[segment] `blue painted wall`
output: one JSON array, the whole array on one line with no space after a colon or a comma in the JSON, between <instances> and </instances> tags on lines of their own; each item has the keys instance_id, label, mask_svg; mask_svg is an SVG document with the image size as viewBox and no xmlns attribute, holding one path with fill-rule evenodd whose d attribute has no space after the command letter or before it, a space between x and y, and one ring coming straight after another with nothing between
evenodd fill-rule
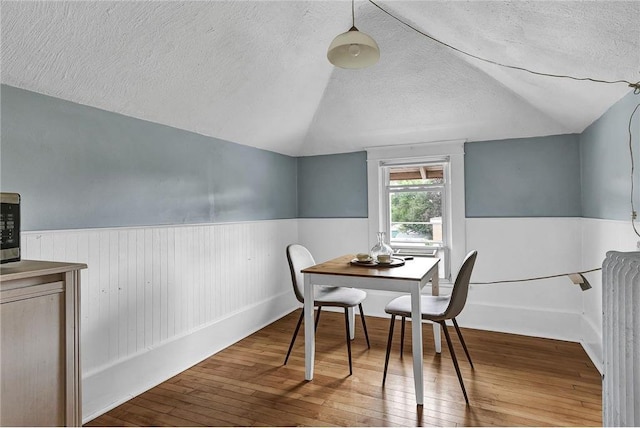
<instances>
[{"instance_id":1,"label":"blue painted wall","mask_svg":"<svg viewBox=\"0 0 640 428\"><path fill-rule=\"evenodd\" d=\"M2 191L15 191L23 194L23 230L36 230L255 220L286 218L367 218L366 152L294 158L236 144L2 85L2 104L0 182ZM630 168L627 129L630 114L640 98L630 93L581 134L467 143L465 161L466 217L533 217L578 216L623 220L629 219ZM636 201L640 206L640 112L632 123L633 145L636 151Z\"/></svg>"},{"instance_id":2,"label":"blue painted wall","mask_svg":"<svg viewBox=\"0 0 640 428\"><path fill-rule=\"evenodd\" d=\"M298 158L298 218L368 218L367 193L367 175L366 152L353 152L355 153L302 157Z\"/></svg>"},{"instance_id":3,"label":"blue painted wall","mask_svg":"<svg viewBox=\"0 0 640 428\"><path fill-rule=\"evenodd\" d=\"M580 135L580 155L582 170L582 204L584 217L619 220L630 220L631 212L630 200L631 180L631 161L629 147L629 120L634 109L640 102L640 96L629 93L612 107ZM636 113L631 124L632 140L636 170L635 175L635 193L634 198L637 212L640 205L640 109Z\"/></svg>"},{"instance_id":4,"label":"blue painted wall","mask_svg":"<svg viewBox=\"0 0 640 428\"><path fill-rule=\"evenodd\" d=\"M578 134L493 141L473 142L465 144L465 179L466 217L569 217L581 215L580 187L580 159Z\"/></svg>"},{"instance_id":5,"label":"blue painted wall","mask_svg":"<svg viewBox=\"0 0 640 428\"><path fill-rule=\"evenodd\" d=\"M20 193L22 197L22 230L37 230L236 221L295 218L297 213L297 158L232 143L100 110L8 86L1 85L1 163L0 182L2 191Z\"/></svg>"}]
</instances>

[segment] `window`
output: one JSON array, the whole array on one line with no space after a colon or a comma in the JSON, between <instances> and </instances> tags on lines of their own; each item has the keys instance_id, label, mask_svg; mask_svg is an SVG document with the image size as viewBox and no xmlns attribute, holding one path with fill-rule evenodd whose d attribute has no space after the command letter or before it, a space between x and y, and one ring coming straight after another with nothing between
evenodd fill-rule
<instances>
[{"instance_id":1,"label":"window","mask_svg":"<svg viewBox=\"0 0 640 428\"><path fill-rule=\"evenodd\" d=\"M466 255L465 232L464 185L464 141L447 142L400 146L373 147L367 150L369 218L369 241L372 247L375 243L377 231L384 231L391 246L401 254L420 256L435 256L441 259L440 276L445 284L450 280L452 268L457 270Z\"/></svg>"},{"instance_id":2,"label":"window","mask_svg":"<svg viewBox=\"0 0 640 428\"><path fill-rule=\"evenodd\" d=\"M411 164L382 163L385 186L384 200L386 217L384 221L384 229L394 250L401 254L421 256L438 256L442 261L441 277L448 278L449 264L447 251L450 245L447 234L449 222L446 207L448 160L443 159L435 162Z\"/></svg>"}]
</instances>

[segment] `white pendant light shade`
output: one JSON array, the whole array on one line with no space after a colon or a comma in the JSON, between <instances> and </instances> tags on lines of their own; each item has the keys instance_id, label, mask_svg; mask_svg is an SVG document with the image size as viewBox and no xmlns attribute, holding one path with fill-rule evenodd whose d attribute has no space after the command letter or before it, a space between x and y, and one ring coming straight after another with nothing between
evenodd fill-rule
<instances>
[{"instance_id":1,"label":"white pendant light shade","mask_svg":"<svg viewBox=\"0 0 640 428\"><path fill-rule=\"evenodd\" d=\"M372 65L376 63L380 56L379 48L376 42L368 35L359 31L354 25L349 31L336 36L330 45L327 54L328 60L334 65L341 68L352 69L364 68Z\"/></svg>"}]
</instances>

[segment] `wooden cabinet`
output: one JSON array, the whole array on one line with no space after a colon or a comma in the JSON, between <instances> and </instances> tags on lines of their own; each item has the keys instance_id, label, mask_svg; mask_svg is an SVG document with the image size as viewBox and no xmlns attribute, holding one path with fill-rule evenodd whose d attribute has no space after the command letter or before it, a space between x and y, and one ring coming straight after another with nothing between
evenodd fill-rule
<instances>
[{"instance_id":1,"label":"wooden cabinet","mask_svg":"<svg viewBox=\"0 0 640 428\"><path fill-rule=\"evenodd\" d=\"M0 407L0 426L81 426L81 405L80 340L80 270L87 267L83 264L24 260L0 266L0 328L1 332L0 355L1 376Z\"/></svg>"}]
</instances>

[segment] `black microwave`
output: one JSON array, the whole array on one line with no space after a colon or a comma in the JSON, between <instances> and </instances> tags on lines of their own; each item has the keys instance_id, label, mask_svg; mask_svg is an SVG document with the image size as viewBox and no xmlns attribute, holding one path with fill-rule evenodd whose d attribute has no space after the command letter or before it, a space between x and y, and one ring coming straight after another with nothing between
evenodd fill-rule
<instances>
[{"instance_id":1,"label":"black microwave","mask_svg":"<svg viewBox=\"0 0 640 428\"><path fill-rule=\"evenodd\" d=\"M0 263L5 263L19 261L21 256L20 251L20 195L16 193L8 193L2 192L0 195L0 226L1 230L0 241Z\"/></svg>"}]
</instances>

